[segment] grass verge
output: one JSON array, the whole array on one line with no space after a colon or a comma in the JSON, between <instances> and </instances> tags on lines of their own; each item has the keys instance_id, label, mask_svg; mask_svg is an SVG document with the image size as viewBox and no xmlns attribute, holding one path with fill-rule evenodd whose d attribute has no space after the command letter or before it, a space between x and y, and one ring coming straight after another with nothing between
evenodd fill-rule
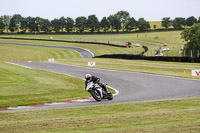
<instances>
[{"instance_id":1,"label":"grass verge","mask_svg":"<svg viewBox=\"0 0 200 133\"><path fill-rule=\"evenodd\" d=\"M186 133L191 132L195 133L199 133L200 129L200 98L198 97L196 98L192 98L171 100L157 101L146 102L126 103L107 105L94 106L86 107L64 108L60 109L38 110L30 111L0 112L0 132L9 133L14 132L19 133L26 132L63 132L84 133L82 132L93 133L91 132L99 133L103 132L109 133L142 132L146 132L169 133L167 132Z\"/></svg>"}]
</instances>

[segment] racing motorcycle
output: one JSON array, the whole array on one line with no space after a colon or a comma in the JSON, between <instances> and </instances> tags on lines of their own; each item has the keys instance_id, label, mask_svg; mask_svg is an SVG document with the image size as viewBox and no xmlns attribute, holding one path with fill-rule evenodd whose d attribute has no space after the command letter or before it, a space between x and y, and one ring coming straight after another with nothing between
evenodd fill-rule
<instances>
[{"instance_id":1,"label":"racing motorcycle","mask_svg":"<svg viewBox=\"0 0 200 133\"><path fill-rule=\"evenodd\" d=\"M100 100L105 99L112 100L113 98L113 97L112 93L107 93L106 90L105 92L103 88L96 83L91 82L90 81L87 85L86 89L92 96L96 101L102 101Z\"/></svg>"}]
</instances>

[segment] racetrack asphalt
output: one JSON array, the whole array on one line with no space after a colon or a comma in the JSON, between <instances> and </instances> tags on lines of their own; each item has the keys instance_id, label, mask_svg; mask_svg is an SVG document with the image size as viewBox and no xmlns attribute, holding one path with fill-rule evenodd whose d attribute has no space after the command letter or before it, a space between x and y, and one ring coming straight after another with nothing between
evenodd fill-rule
<instances>
[{"instance_id":1,"label":"racetrack asphalt","mask_svg":"<svg viewBox=\"0 0 200 133\"><path fill-rule=\"evenodd\" d=\"M151 74L140 73L134 72L120 71L100 69L83 67L69 65L52 63L34 62L15 62L14 64L28 67L34 69L39 69L58 73L80 78L84 78L85 74L89 73L96 76L101 78L101 82L106 83L110 86L118 90L119 94L112 99L114 100L110 101L104 100L100 102L93 101L82 102L78 102L67 104L57 104L49 106L43 106L35 108L30 109L39 109L60 108L80 106L87 106L105 104L122 103L127 102L146 101L157 100L172 99L179 98L196 97L200 96L200 80L195 80L168 76L164 76ZM23 110L22 108L17 110ZM84 88L79 88L82 89Z\"/></svg>"}]
</instances>

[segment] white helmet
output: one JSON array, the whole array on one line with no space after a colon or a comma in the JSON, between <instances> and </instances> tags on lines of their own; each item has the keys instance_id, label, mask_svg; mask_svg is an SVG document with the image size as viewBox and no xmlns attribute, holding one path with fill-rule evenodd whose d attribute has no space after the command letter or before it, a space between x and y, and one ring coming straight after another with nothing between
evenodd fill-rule
<instances>
[{"instance_id":1,"label":"white helmet","mask_svg":"<svg viewBox=\"0 0 200 133\"><path fill-rule=\"evenodd\" d=\"M86 74L85 77L86 80L88 80L92 77L91 76L90 74Z\"/></svg>"}]
</instances>

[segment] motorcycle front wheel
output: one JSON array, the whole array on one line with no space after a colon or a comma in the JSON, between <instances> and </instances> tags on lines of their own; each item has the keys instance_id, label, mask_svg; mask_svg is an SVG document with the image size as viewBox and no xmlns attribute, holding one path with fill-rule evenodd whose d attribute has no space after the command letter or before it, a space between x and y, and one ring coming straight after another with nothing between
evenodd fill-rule
<instances>
[{"instance_id":1,"label":"motorcycle front wheel","mask_svg":"<svg viewBox=\"0 0 200 133\"><path fill-rule=\"evenodd\" d=\"M101 101L101 95L99 91L97 90L91 90L90 92L93 98L97 101Z\"/></svg>"}]
</instances>

